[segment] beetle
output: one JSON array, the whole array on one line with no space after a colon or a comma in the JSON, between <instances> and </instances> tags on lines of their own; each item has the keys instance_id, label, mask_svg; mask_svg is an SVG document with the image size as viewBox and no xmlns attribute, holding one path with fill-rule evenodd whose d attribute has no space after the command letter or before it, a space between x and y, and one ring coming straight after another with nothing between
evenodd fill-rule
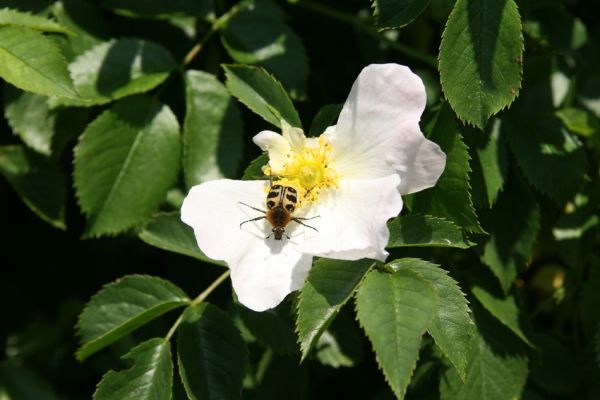
<instances>
[{"instance_id":1,"label":"beetle","mask_svg":"<svg viewBox=\"0 0 600 400\"><path fill-rule=\"evenodd\" d=\"M274 235L274 240L282 240L284 234L288 240L290 238L285 232L285 227L292 221L319 232L316 228L306 224L303 221L319 218L317 216L310 218L294 217L293 214L296 208L298 200L298 194L296 189L290 186L285 186L277 184L273 185L272 178L270 186L267 196L266 201L267 210L265 211L242 202L239 203L252 209L264 213L265 215L247 220L240 223L240 228L246 223L266 219L272 226L272 232L267 237L267 239Z\"/></svg>"}]
</instances>

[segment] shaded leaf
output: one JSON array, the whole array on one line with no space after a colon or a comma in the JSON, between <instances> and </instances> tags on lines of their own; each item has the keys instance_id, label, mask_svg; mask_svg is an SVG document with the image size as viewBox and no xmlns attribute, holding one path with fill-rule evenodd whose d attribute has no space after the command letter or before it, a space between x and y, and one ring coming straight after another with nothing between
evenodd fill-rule
<instances>
[{"instance_id":1,"label":"shaded leaf","mask_svg":"<svg viewBox=\"0 0 600 400\"><path fill-rule=\"evenodd\" d=\"M94 3L81 0L65 0L54 2L52 6L52 13L59 22L75 34L66 37L65 41L68 45L63 46L63 51L66 57L71 61L77 56L97 45L110 39L112 35L110 27L104 16Z\"/></svg>"},{"instance_id":2,"label":"shaded leaf","mask_svg":"<svg viewBox=\"0 0 600 400\"><path fill-rule=\"evenodd\" d=\"M265 152L253 160L245 170L241 180L265 180L269 178L263 173L262 167L267 165L269 160L268 153Z\"/></svg>"},{"instance_id":3,"label":"shaded leaf","mask_svg":"<svg viewBox=\"0 0 600 400\"><path fill-rule=\"evenodd\" d=\"M330 104L322 107L315 116L310 127L309 136L317 137L324 133L327 128L336 124L339 115L342 109L343 104Z\"/></svg>"},{"instance_id":4,"label":"shaded leaf","mask_svg":"<svg viewBox=\"0 0 600 400\"><path fill-rule=\"evenodd\" d=\"M574 133L586 138L591 136L596 135L600 132L600 123L597 117L587 110L575 108L564 108L555 112L556 117L558 117L567 129Z\"/></svg>"},{"instance_id":5,"label":"shaded leaf","mask_svg":"<svg viewBox=\"0 0 600 400\"><path fill-rule=\"evenodd\" d=\"M242 65L223 65L226 77L226 85L232 95L234 96L254 112L275 126L281 127L281 119L286 120L292 127L301 127L300 119L296 110L288 95L280 83L262 68Z\"/></svg>"},{"instance_id":6,"label":"shaded leaf","mask_svg":"<svg viewBox=\"0 0 600 400\"><path fill-rule=\"evenodd\" d=\"M388 227L390 231L390 237L387 248L406 247L452 247L465 249L475 245L467 240L461 229L453 223L442 218L427 215L411 214L405 216L401 216L388 223Z\"/></svg>"},{"instance_id":7,"label":"shaded leaf","mask_svg":"<svg viewBox=\"0 0 600 400\"><path fill-rule=\"evenodd\" d=\"M534 343L538 351L532 356L531 365L531 378L537 385L549 393L566 396L575 394L581 384L580 379L583 373L578 361L571 352L571 350L558 340L546 333L538 333L533 336Z\"/></svg>"},{"instance_id":8,"label":"shaded leaf","mask_svg":"<svg viewBox=\"0 0 600 400\"><path fill-rule=\"evenodd\" d=\"M30 13L21 12L17 10L9 8L0 8L0 26L14 26L49 32L68 34L73 34L67 28L56 22L40 16L34 15Z\"/></svg>"},{"instance_id":9,"label":"shaded leaf","mask_svg":"<svg viewBox=\"0 0 600 400\"><path fill-rule=\"evenodd\" d=\"M242 383L248 363L248 356L246 346L239 332L228 315L213 305L206 303L200 303L185 310L183 321L178 330L178 363L181 377L189 399L237 399L241 398Z\"/></svg>"},{"instance_id":10,"label":"shaded leaf","mask_svg":"<svg viewBox=\"0 0 600 400\"><path fill-rule=\"evenodd\" d=\"M267 310L263 312L256 312L238 304L238 312L245 326L256 339L265 347L271 349L280 354L293 354L297 352L297 343L298 339L294 329L294 323L292 319L289 301L280 304L275 308Z\"/></svg>"},{"instance_id":11,"label":"shaded leaf","mask_svg":"<svg viewBox=\"0 0 600 400\"><path fill-rule=\"evenodd\" d=\"M524 342L530 346L534 347L525 332L528 327L523 311L517 303L515 296L511 293L503 294L497 287L496 283L486 274L479 273L478 275L471 274L471 290L473 294L486 310L507 327Z\"/></svg>"},{"instance_id":12,"label":"shaded leaf","mask_svg":"<svg viewBox=\"0 0 600 400\"><path fill-rule=\"evenodd\" d=\"M65 145L81 133L86 126L88 115L88 110L82 109L50 109L48 105L48 97L28 92L23 92L8 86L4 90L5 116L14 133L18 135L26 145L37 152L48 156L52 155L54 159L58 159Z\"/></svg>"},{"instance_id":13,"label":"shaded leaf","mask_svg":"<svg viewBox=\"0 0 600 400\"><path fill-rule=\"evenodd\" d=\"M461 378L465 378L467 366L467 357L470 347L470 342L474 332L474 327L467 301L464 294L456 281L449 276L447 271L434 264L418 259L405 258L386 264L395 271L404 270L409 270L418 275L434 287L439 298L444 300L439 302L435 315L427 329L439 347L448 358L459 373Z\"/></svg>"},{"instance_id":14,"label":"shaded leaf","mask_svg":"<svg viewBox=\"0 0 600 400\"><path fill-rule=\"evenodd\" d=\"M303 361L342 308L354 293L365 275L373 265L373 261L365 259L353 262L336 260L321 259L313 264L306 282L299 296L296 325Z\"/></svg>"},{"instance_id":15,"label":"shaded leaf","mask_svg":"<svg viewBox=\"0 0 600 400\"><path fill-rule=\"evenodd\" d=\"M106 285L92 298L80 315L77 327L82 345L77 352L77 358L81 361L155 318L173 309L186 305L190 300L183 291L168 281L155 277L140 275L128 275L117 281Z\"/></svg>"},{"instance_id":16,"label":"shaded leaf","mask_svg":"<svg viewBox=\"0 0 600 400\"><path fill-rule=\"evenodd\" d=\"M176 117L168 107L151 98L143 97L135 97L120 101L99 116L87 127L75 149L75 166L74 175L76 192L80 206L88 217L87 236L95 236L117 233L142 222L153 213L177 178L180 160L179 126Z\"/></svg>"},{"instance_id":17,"label":"shaded leaf","mask_svg":"<svg viewBox=\"0 0 600 400\"><path fill-rule=\"evenodd\" d=\"M77 97L64 59L54 43L40 32L30 29L19 27L4 26L0 28L0 77L15 86L21 89L49 96L70 97Z\"/></svg>"},{"instance_id":18,"label":"shaded leaf","mask_svg":"<svg viewBox=\"0 0 600 400\"><path fill-rule=\"evenodd\" d=\"M472 204L469 180L469 174L471 170L469 164L470 158L468 150L458 130L454 116L448 105L444 103L439 112L426 130L431 132L429 138L438 144L447 156L445 170L434 187L418 193L413 196L413 212L428 214L450 220L469 232L481 233L482 231Z\"/></svg>"},{"instance_id":19,"label":"shaded leaf","mask_svg":"<svg viewBox=\"0 0 600 400\"><path fill-rule=\"evenodd\" d=\"M406 26L422 13L424 9L428 6L430 0L373 0L374 14L377 19L378 25L381 28L396 28Z\"/></svg>"},{"instance_id":20,"label":"shaded leaf","mask_svg":"<svg viewBox=\"0 0 600 400\"><path fill-rule=\"evenodd\" d=\"M103 7L113 10L118 13L125 16L153 18L166 18L172 16L182 15L203 16L210 13L214 13L214 4L213 0L204 0L200 1L194 0L172 0L168 1L160 0L146 0L142 2L135 0L101 0L100 2Z\"/></svg>"},{"instance_id":21,"label":"shaded leaf","mask_svg":"<svg viewBox=\"0 0 600 400\"><path fill-rule=\"evenodd\" d=\"M187 71L185 75L186 91L186 114L183 130L183 166L186 186L189 188L202 182L223 177L235 178L242 155L243 126L239 109L223 84L218 81L213 75L200 71Z\"/></svg>"},{"instance_id":22,"label":"shaded leaf","mask_svg":"<svg viewBox=\"0 0 600 400\"><path fill-rule=\"evenodd\" d=\"M583 182L587 161L584 149L578 139L567 131L553 114L554 110L551 82L552 66L549 59L541 57L529 57L526 66L526 77L523 94L519 99L503 117L503 133L508 140L509 145L524 175L530 183L542 192L548 195L560 205L573 197L580 189Z\"/></svg>"},{"instance_id":23,"label":"shaded leaf","mask_svg":"<svg viewBox=\"0 0 600 400\"><path fill-rule=\"evenodd\" d=\"M175 66L175 62L169 52L159 45L139 39L120 39L105 42L95 46L78 57L68 66L76 88L83 99L74 102L66 101L62 103L84 106L107 103L124 97L149 91L163 82Z\"/></svg>"},{"instance_id":24,"label":"shaded leaf","mask_svg":"<svg viewBox=\"0 0 600 400\"><path fill-rule=\"evenodd\" d=\"M477 328L479 332L473 337L468 356L468 366L466 378L463 382L454 369L446 369L440 381L440 397L449 400L462 399L510 400L521 398L528 376L528 360L520 343L506 331L507 330L478 307L473 308Z\"/></svg>"},{"instance_id":25,"label":"shaded leaf","mask_svg":"<svg viewBox=\"0 0 600 400\"><path fill-rule=\"evenodd\" d=\"M9 359L0 362L0 398L8 400L58 400L59 398L54 392L48 383L38 376L32 371L20 365L14 361Z\"/></svg>"},{"instance_id":26,"label":"shaded leaf","mask_svg":"<svg viewBox=\"0 0 600 400\"><path fill-rule=\"evenodd\" d=\"M140 239L149 244L158 248L192 257L213 264L225 266L225 262L213 260L204 255L198 247L194 234L193 229L181 221L179 212L162 213L153 217L148 223L139 233Z\"/></svg>"},{"instance_id":27,"label":"shaded leaf","mask_svg":"<svg viewBox=\"0 0 600 400\"><path fill-rule=\"evenodd\" d=\"M403 398L416 364L422 336L434 317L439 300L434 287L418 274L408 270L401 270L391 274L373 270L367 276L357 292L356 304L358 320L365 331L373 346L379 366L383 371L386 380L398 398Z\"/></svg>"},{"instance_id":28,"label":"shaded leaf","mask_svg":"<svg viewBox=\"0 0 600 400\"><path fill-rule=\"evenodd\" d=\"M509 291L513 281L524 268L533 251L540 229L540 209L532 192L522 180L520 176L512 174L505 190L499 195L497 203L490 211L481 213L481 218L484 228L491 234L483 246L481 259L489 267L496 277L505 293Z\"/></svg>"},{"instance_id":29,"label":"shaded leaf","mask_svg":"<svg viewBox=\"0 0 600 400\"><path fill-rule=\"evenodd\" d=\"M282 399L291 400L305 400L310 392L309 389L309 372L306 365L300 365L297 358L277 355L267 350L262 358L258 367L256 392L260 400L278 400Z\"/></svg>"},{"instance_id":30,"label":"shaded leaf","mask_svg":"<svg viewBox=\"0 0 600 400\"><path fill-rule=\"evenodd\" d=\"M484 127L488 118L513 102L521 86L522 68L521 62L524 46L519 12L514 0L458 0L455 5L444 30L440 47L439 60L439 69L443 91L459 118L480 128Z\"/></svg>"},{"instance_id":31,"label":"shaded leaf","mask_svg":"<svg viewBox=\"0 0 600 400\"><path fill-rule=\"evenodd\" d=\"M6 179L29 208L45 221L57 228L65 229L65 213L67 186L66 178L58 169L56 165L52 164L46 159L20 145L0 147L0 173Z\"/></svg>"},{"instance_id":32,"label":"shaded leaf","mask_svg":"<svg viewBox=\"0 0 600 400\"><path fill-rule=\"evenodd\" d=\"M300 38L290 29L283 19L283 13L277 4L269 0L251 0L245 3L246 7L237 13L225 24L220 28L223 45L233 60L238 63L258 65L263 67L272 73L283 85L293 98L305 98L305 83L308 73L308 60ZM255 29L258 25L262 29Z\"/></svg>"},{"instance_id":33,"label":"shaded leaf","mask_svg":"<svg viewBox=\"0 0 600 400\"><path fill-rule=\"evenodd\" d=\"M314 353L316 358L322 365L326 365L334 368L345 367L354 367L360 364L364 358L363 349L363 334L357 322L353 319L354 315L349 312L341 312L332 322L328 328L319 338L314 348Z\"/></svg>"},{"instance_id":34,"label":"shaded leaf","mask_svg":"<svg viewBox=\"0 0 600 400\"><path fill-rule=\"evenodd\" d=\"M501 134L501 119L495 118L491 123L487 125L484 132L474 128L463 127L462 131L467 145L471 150L470 155L473 157L470 164L473 171L471 178L473 200L476 207L483 208L491 208L495 203L499 193L504 186L508 173L508 148L503 136Z\"/></svg>"},{"instance_id":35,"label":"shaded leaf","mask_svg":"<svg viewBox=\"0 0 600 400\"><path fill-rule=\"evenodd\" d=\"M173 367L169 340L155 338L141 343L122 358L133 360L133 367L116 372L112 370L105 374L98 385L93 397L94 400L108 400L131 399L135 400L152 399L171 399Z\"/></svg>"}]
</instances>

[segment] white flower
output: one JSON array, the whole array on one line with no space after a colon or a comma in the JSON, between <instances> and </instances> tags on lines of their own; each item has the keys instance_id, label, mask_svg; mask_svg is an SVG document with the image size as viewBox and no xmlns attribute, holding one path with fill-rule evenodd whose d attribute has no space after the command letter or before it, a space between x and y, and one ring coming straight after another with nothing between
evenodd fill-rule
<instances>
[{"instance_id":1,"label":"white flower","mask_svg":"<svg viewBox=\"0 0 600 400\"><path fill-rule=\"evenodd\" d=\"M265 199L269 188L269 180L255 181L216 180L193 187L184 202L181 212L182 220L193 227L199 247L209 257L226 262L231 269L232 284L240 302L253 310L262 311L276 306L291 292L302 287L312 263L313 256L350 260L365 258L385 260L389 233L386 222L399 214L402 208L401 194L412 193L435 185L445 166L445 155L436 144L424 138L418 123L425 106L426 96L422 81L406 67L394 64L366 66L357 78L335 126L330 127L318 138L306 138L301 130L282 123L282 135L267 130L254 136L254 142L269 154L269 166L276 184L293 187L299 192L298 206L293 217L317 218L302 222L313 227L316 231L293 221L285 227L283 240L273 240L271 223L265 219L239 224L245 221L266 215L240 203L266 211Z\"/></svg>"}]
</instances>

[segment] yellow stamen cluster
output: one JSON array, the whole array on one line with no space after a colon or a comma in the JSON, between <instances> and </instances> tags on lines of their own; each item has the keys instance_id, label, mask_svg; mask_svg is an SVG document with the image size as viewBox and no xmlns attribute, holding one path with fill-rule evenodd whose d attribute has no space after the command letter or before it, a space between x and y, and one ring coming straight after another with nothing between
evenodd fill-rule
<instances>
[{"instance_id":1,"label":"yellow stamen cluster","mask_svg":"<svg viewBox=\"0 0 600 400\"><path fill-rule=\"evenodd\" d=\"M339 176L330 166L331 158L331 147L328 141L322 136L318 138L317 146L305 146L299 151L292 149L287 156L288 161L284 165L281 171L277 171L279 179L274 183L293 187L299 192L299 197L297 207L299 208L308 203L316 203L322 190L331 187L337 188ZM269 174L271 172L267 169L265 173Z\"/></svg>"}]
</instances>

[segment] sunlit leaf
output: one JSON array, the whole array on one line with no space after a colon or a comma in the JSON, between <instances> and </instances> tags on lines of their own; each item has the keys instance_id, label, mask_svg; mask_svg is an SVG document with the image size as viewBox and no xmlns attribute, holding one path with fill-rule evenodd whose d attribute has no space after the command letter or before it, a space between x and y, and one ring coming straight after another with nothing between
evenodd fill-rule
<instances>
[{"instance_id":1,"label":"sunlit leaf","mask_svg":"<svg viewBox=\"0 0 600 400\"><path fill-rule=\"evenodd\" d=\"M596 135L600 132L600 120L590 112L583 109L573 108L563 108L563 109L556 111L555 114L561 121L567 129L583 137L588 137Z\"/></svg>"},{"instance_id":2,"label":"sunlit leaf","mask_svg":"<svg viewBox=\"0 0 600 400\"><path fill-rule=\"evenodd\" d=\"M5 26L0 28L0 77L15 86L21 89L45 95L64 97L77 97L64 59L54 42L49 39L41 33L35 30L19 27Z\"/></svg>"},{"instance_id":3,"label":"sunlit leaf","mask_svg":"<svg viewBox=\"0 0 600 400\"><path fill-rule=\"evenodd\" d=\"M321 259L314 264L299 297L296 326L302 354L302 360L304 360L319 338L328 327L341 309L355 292L359 284L374 262L366 259L352 262L346 261Z\"/></svg>"},{"instance_id":4,"label":"sunlit leaf","mask_svg":"<svg viewBox=\"0 0 600 400\"><path fill-rule=\"evenodd\" d=\"M172 213L162 213L153 217L148 223L139 233L140 239L149 244L158 248L196 258L196 259L218 265L225 265L223 261L219 261L213 260L204 255L198 247L192 228L182 222L178 211Z\"/></svg>"},{"instance_id":5,"label":"sunlit leaf","mask_svg":"<svg viewBox=\"0 0 600 400\"><path fill-rule=\"evenodd\" d=\"M189 399L240 399L242 384L248 362L247 350L240 334L227 314L211 304L201 303L187 309L184 313L183 321L178 330L177 350L180 375Z\"/></svg>"},{"instance_id":6,"label":"sunlit leaf","mask_svg":"<svg viewBox=\"0 0 600 400\"><path fill-rule=\"evenodd\" d=\"M474 332L474 327L467 301L464 294L456 281L449 276L447 271L434 264L418 259L403 258L392 262L386 265L394 270L409 270L423 278L434 287L439 298L444 300L439 302L435 315L427 329L437 344L463 378L465 377L467 365L467 356L469 352L471 339Z\"/></svg>"},{"instance_id":7,"label":"sunlit leaf","mask_svg":"<svg viewBox=\"0 0 600 400\"><path fill-rule=\"evenodd\" d=\"M169 340L155 338L141 343L122 358L133 360L132 368L116 371L112 370L105 374L98 385L93 397L94 400L147 399L171 399L173 367Z\"/></svg>"},{"instance_id":8,"label":"sunlit leaf","mask_svg":"<svg viewBox=\"0 0 600 400\"><path fill-rule=\"evenodd\" d=\"M143 97L134 97L117 103L99 116L87 127L75 149L75 186L80 206L88 217L87 236L94 236L117 233L142 222L153 213L164 198L167 191L175 182L179 170L180 156L179 126L175 116L168 107L151 98Z\"/></svg>"},{"instance_id":9,"label":"sunlit leaf","mask_svg":"<svg viewBox=\"0 0 600 400\"><path fill-rule=\"evenodd\" d=\"M514 0L499 1L495 0L457 0L443 33L439 56L439 66L442 88L452 107L461 119L480 128L484 127L489 117L512 103L516 97L521 86L522 67L521 62L524 46L519 12Z\"/></svg>"},{"instance_id":10,"label":"sunlit leaf","mask_svg":"<svg viewBox=\"0 0 600 400\"><path fill-rule=\"evenodd\" d=\"M66 101L62 104L70 104L86 106L107 103L124 97L149 91L163 82L175 66L175 62L169 52L159 45L142 40L134 39L119 39L99 44L79 56L68 66L76 88L83 99L73 102Z\"/></svg>"},{"instance_id":11,"label":"sunlit leaf","mask_svg":"<svg viewBox=\"0 0 600 400\"><path fill-rule=\"evenodd\" d=\"M403 398L417 362L421 338L434 317L439 299L434 287L419 275L409 270L400 270L392 274L374 270L369 273L357 292L356 308L358 320L365 331L373 346L379 366L383 371L386 380L398 398Z\"/></svg>"},{"instance_id":12,"label":"sunlit leaf","mask_svg":"<svg viewBox=\"0 0 600 400\"><path fill-rule=\"evenodd\" d=\"M183 291L168 281L154 277L142 275L128 275L118 281L108 284L92 298L80 315L77 326L82 345L77 353L77 359L82 360L119 339L153 319L173 309L186 305L189 299Z\"/></svg>"},{"instance_id":13,"label":"sunlit leaf","mask_svg":"<svg viewBox=\"0 0 600 400\"><path fill-rule=\"evenodd\" d=\"M269 0L250 0L242 10L237 13L225 24L220 28L222 41L226 50L235 62L262 66L273 74L283 85L293 98L305 98L305 83L308 72L308 60L300 38L293 32L285 22L283 13L277 4ZM262 29L255 29L258 25Z\"/></svg>"},{"instance_id":14,"label":"sunlit leaf","mask_svg":"<svg viewBox=\"0 0 600 400\"><path fill-rule=\"evenodd\" d=\"M461 137L453 114L448 105L444 104L435 118L425 130L432 132L428 137L439 145L447 157L445 170L434 187L415 194L412 201L414 212L440 217L451 221L466 230L472 232L482 232L477 216L473 207L470 193L469 174L471 170L469 164L470 156L468 150Z\"/></svg>"},{"instance_id":15,"label":"sunlit leaf","mask_svg":"<svg viewBox=\"0 0 600 400\"><path fill-rule=\"evenodd\" d=\"M390 230L390 237L387 248L404 247L452 247L465 249L475 245L467 240L461 229L453 223L442 218L427 215L413 214L396 218L387 225Z\"/></svg>"},{"instance_id":16,"label":"sunlit leaf","mask_svg":"<svg viewBox=\"0 0 600 400\"><path fill-rule=\"evenodd\" d=\"M17 10L8 8L0 8L0 26L14 26L28 28L47 32L51 32L67 34L73 34L67 28L56 22L33 14L21 12Z\"/></svg>"},{"instance_id":17,"label":"sunlit leaf","mask_svg":"<svg viewBox=\"0 0 600 400\"><path fill-rule=\"evenodd\" d=\"M281 127L281 119L285 120L291 125L295 127L301 127L300 119L296 110L287 93L279 82L263 69L258 67L245 66L241 65L223 65L227 79L226 84L231 94L243 103L254 112L269 122L277 127Z\"/></svg>"},{"instance_id":18,"label":"sunlit leaf","mask_svg":"<svg viewBox=\"0 0 600 400\"><path fill-rule=\"evenodd\" d=\"M225 86L212 75L201 71L187 71L185 76L186 90L186 116L183 129L183 166L186 184L188 188L205 181L224 177L235 178L242 155L243 126L239 110L234 100L229 94Z\"/></svg>"}]
</instances>

